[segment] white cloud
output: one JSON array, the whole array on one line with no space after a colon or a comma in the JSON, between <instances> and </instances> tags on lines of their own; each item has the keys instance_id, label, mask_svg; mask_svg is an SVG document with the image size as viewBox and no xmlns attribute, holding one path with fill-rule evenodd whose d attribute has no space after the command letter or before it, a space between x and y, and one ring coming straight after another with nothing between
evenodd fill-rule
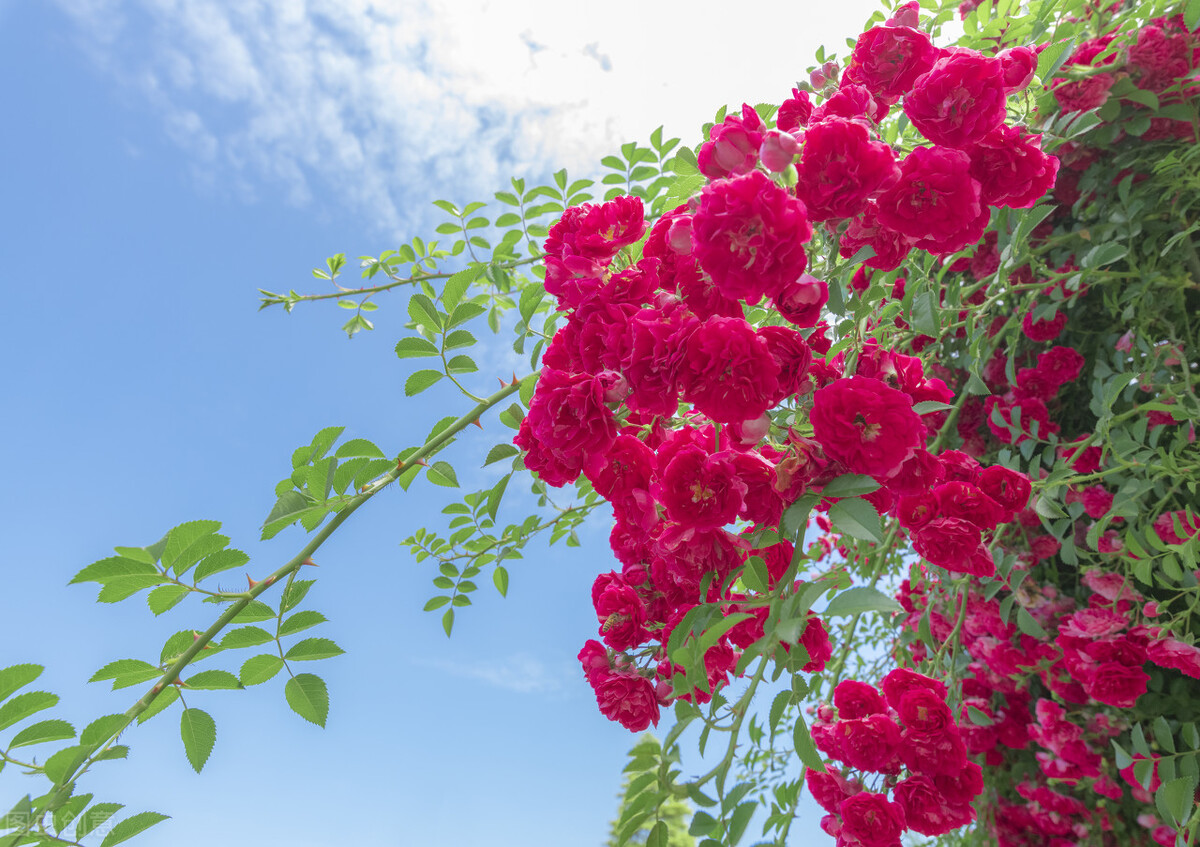
<instances>
[{"instance_id":1,"label":"white cloud","mask_svg":"<svg viewBox=\"0 0 1200 847\"><path fill-rule=\"evenodd\" d=\"M476 680L491 686L518 693L546 695L563 692L569 677L564 669L551 669L534 656L526 653L518 653L508 657L492 661L476 660L468 664L444 661L432 662L418 659L420 663L457 677ZM570 681L574 681L578 674L570 674Z\"/></svg>"},{"instance_id":2,"label":"white cloud","mask_svg":"<svg viewBox=\"0 0 1200 847\"><path fill-rule=\"evenodd\" d=\"M594 173L599 158L628 140L643 140L662 122L669 133L693 141L698 128L722 103L781 101L805 71L819 42L835 47L856 32L876 1L851 0L837 4L748 0L735 4L702 0L686 4L621 0L600 4L569 0L56 0L79 28L79 43L105 71L142 94L161 114L167 131L212 183L240 185L248 196L281 186L292 203L343 204L382 233L398 234L420 220L434 197L468 200L504 187L510 175L546 173L563 165L576 174Z\"/></svg>"}]
</instances>

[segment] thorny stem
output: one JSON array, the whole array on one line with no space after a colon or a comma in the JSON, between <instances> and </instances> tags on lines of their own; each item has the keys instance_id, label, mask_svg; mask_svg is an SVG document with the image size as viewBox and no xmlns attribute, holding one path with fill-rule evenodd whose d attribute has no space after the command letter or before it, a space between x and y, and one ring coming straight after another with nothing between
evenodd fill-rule
<instances>
[{"instance_id":1,"label":"thorny stem","mask_svg":"<svg viewBox=\"0 0 1200 847\"><path fill-rule=\"evenodd\" d=\"M40 810L58 806L70 796L74 780L91 766L98 758L154 701L165 688L173 683L198 654L256 598L285 577L290 579L356 510L422 460L438 451L442 446L486 412L517 391L527 376L503 387L462 416L411 455L358 494L290 560L237 598L206 631L196 637L193 643L164 673L155 684L124 713L125 721L104 739L84 746L79 763L69 770L56 782L57 790L44 798ZM34 814L14 836L18 837L29 832L41 816Z\"/></svg>"}]
</instances>

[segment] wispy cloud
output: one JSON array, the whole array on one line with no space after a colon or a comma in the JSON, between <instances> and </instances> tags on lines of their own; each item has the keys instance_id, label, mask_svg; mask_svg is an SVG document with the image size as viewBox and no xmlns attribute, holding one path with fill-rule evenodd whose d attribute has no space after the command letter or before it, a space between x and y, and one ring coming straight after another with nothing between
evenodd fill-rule
<instances>
[{"instance_id":1,"label":"wispy cloud","mask_svg":"<svg viewBox=\"0 0 1200 847\"><path fill-rule=\"evenodd\" d=\"M518 653L492 661L477 659L468 663L417 659L418 663L457 677L479 681L491 686L518 693L545 695L563 693L568 683L578 677L577 673L569 674L565 668L552 668L539 659L527 653Z\"/></svg>"},{"instance_id":2,"label":"wispy cloud","mask_svg":"<svg viewBox=\"0 0 1200 847\"><path fill-rule=\"evenodd\" d=\"M247 197L282 188L293 204L342 204L383 234L402 230L424 217L428 200L443 195L462 200L488 196L515 174L542 174L564 165L574 173L593 172L598 158L628 140L642 140L661 122L670 133L690 139L720 103L780 101L808 64L817 43L839 44L861 24L876 0L780 6L775 0L747 0L735 6L704 0L686 4L615 0L600 4L561 0L56 0L78 27L78 42L108 74L141 93L161 114L166 133L185 150L199 179L232 188Z\"/></svg>"}]
</instances>

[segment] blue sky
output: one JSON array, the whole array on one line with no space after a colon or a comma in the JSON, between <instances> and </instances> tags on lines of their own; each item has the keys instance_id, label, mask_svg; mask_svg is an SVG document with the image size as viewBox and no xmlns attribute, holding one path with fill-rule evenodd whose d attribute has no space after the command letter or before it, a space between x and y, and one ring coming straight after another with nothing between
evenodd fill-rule
<instances>
[{"instance_id":1,"label":"blue sky","mask_svg":"<svg viewBox=\"0 0 1200 847\"><path fill-rule=\"evenodd\" d=\"M166 635L208 625L208 608L184 604L156 620L140 602L98 606L92 586L65 586L74 572L120 545L144 546L186 519L216 518L262 576L302 545L299 529L260 544L257 531L294 449L326 425L341 425L392 452L419 442L434 421L459 407L436 392L405 402L402 386L412 366L391 354L406 318L401 297L382 301L374 331L348 341L338 328L345 315L328 304L257 313L257 288L315 290L309 270L334 253L372 254L434 229L432 199L483 200L517 174L537 181L563 165L582 177L624 140L645 140L657 124L695 144L699 126L720 104L783 100L821 40L834 47L856 32L874 4L739 3L735 21L726 5L606 3L600 14L578 3L144 0L0 0L1 153L6 166L0 221L6 409L0 427L7 450L0 501L6 544L0 558L0 666L30 661L48 666L40 685L64 697L57 714L77 724L129 707L135 688L114 693L83 681L113 658L155 657ZM422 484L372 500L321 552L319 579L307 602L331 620L310 634L336 639L347 655L313 666L329 683L333 706L326 731L306 724L286 709L279 680L241 692L201 692L192 702L217 718L218 744L202 775L185 762L174 711L130 733L131 759L100 767L83 790L174 818L136 841L144 847L206 845L596 845L606 836L630 734L601 717L573 656L596 629L588 592L596 574L613 568L603 520L586 530L582 549L536 547L513 572L507 601L485 589L447 641L436 615L421 613L433 576L398 544L419 525L442 526L439 510L451 493ZM488 480L471 459L511 433L494 421L456 445L457 465L466 486ZM31 788L10 770L0 775L0 805Z\"/></svg>"}]
</instances>

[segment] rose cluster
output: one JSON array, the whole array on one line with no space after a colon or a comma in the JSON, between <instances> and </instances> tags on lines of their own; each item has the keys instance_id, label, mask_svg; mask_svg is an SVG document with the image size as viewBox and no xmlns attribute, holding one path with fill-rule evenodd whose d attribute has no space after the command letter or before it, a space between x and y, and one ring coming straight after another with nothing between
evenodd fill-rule
<instances>
[{"instance_id":1,"label":"rose cluster","mask_svg":"<svg viewBox=\"0 0 1200 847\"><path fill-rule=\"evenodd\" d=\"M806 784L819 805L828 812L821 827L837 839L838 847L895 847L906 829L928 836L939 836L975 821L974 801L983 791L982 769L969 760L963 738L948 703L945 684L907 669L897 669L884 676L878 687L850 679L839 683L833 694L833 707L821 706L811 732L815 743L828 756L847 765L848 771L830 765L825 772L806 771ZM882 791L867 791L851 771L883 775Z\"/></svg>"}]
</instances>

